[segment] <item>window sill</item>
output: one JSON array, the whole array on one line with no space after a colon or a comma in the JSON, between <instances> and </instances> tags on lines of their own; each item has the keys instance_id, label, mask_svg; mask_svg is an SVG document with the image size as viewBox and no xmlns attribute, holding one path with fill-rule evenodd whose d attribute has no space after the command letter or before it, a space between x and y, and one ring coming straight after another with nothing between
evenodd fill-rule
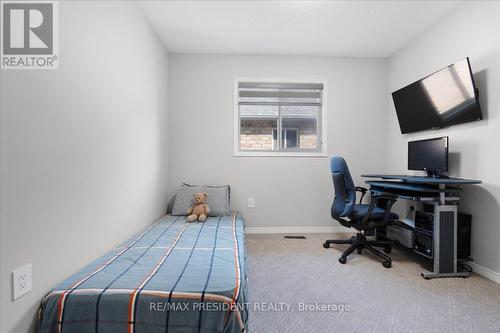
<instances>
[{"instance_id":1,"label":"window sill","mask_svg":"<svg viewBox=\"0 0 500 333\"><path fill-rule=\"evenodd\" d=\"M321 152L243 152L240 151L232 153L234 157L309 157L324 158L328 156L327 153Z\"/></svg>"}]
</instances>

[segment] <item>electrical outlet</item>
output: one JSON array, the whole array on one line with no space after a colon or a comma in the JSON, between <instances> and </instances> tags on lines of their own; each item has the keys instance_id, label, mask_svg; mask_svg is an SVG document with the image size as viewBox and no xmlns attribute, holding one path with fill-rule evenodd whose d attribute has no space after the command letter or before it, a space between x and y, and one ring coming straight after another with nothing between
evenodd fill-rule
<instances>
[{"instance_id":1,"label":"electrical outlet","mask_svg":"<svg viewBox=\"0 0 500 333\"><path fill-rule=\"evenodd\" d=\"M253 198L248 198L248 208L255 208L255 199Z\"/></svg>"},{"instance_id":2,"label":"electrical outlet","mask_svg":"<svg viewBox=\"0 0 500 333\"><path fill-rule=\"evenodd\" d=\"M17 269L13 271L12 275L13 281L13 301L19 298L32 290L32 264L28 264L24 266Z\"/></svg>"}]
</instances>

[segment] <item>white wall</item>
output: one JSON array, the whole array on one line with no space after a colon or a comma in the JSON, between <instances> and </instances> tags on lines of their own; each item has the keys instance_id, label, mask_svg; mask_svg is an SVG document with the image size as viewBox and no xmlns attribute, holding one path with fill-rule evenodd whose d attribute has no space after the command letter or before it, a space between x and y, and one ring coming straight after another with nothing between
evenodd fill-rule
<instances>
[{"instance_id":1,"label":"white wall","mask_svg":"<svg viewBox=\"0 0 500 333\"><path fill-rule=\"evenodd\" d=\"M36 71L1 71L1 213L0 236L1 263L0 332L27 332L35 317L35 312L41 298L51 287L133 234L164 213L168 170L167 53L134 2L60 2L60 69ZM27 263L33 263L33 291L14 302L11 301L11 271Z\"/></svg>"},{"instance_id":2,"label":"white wall","mask_svg":"<svg viewBox=\"0 0 500 333\"><path fill-rule=\"evenodd\" d=\"M406 157L407 141L419 138L450 135L450 175L468 178L475 178L483 180L483 185L464 188L463 198L460 209L473 215L472 244L472 256L478 264L495 272L500 272L500 156L499 152L500 134L500 2L468 2L455 11L390 58L389 63L389 90L393 91L458 60L469 56L477 85L480 90L480 100L486 120L479 122L464 124L440 130L401 135L392 102L389 98L388 131L388 170L392 172L407 172Z\"/></svg>"},{"instance_id":3,"label":"white wall","mask_svg":"<svg viewBox=\"0 0 500 333\"><path fill-rule=\"evenodd\" d=\"M230 184L232 191L232 207L243 212L247 227L329 227L334 226L329 214L333 191L328 158L296 157L233 157L233 146L234 78L326 79L328 92L327 126L328 154L338 153L345 156L357 183L362 184L359 175L364 172L384 171L386 167L386 143L387 69L385 60L317 57L237 56L169 54L169 109L171 113L171 145L169 187L172 192L182 181L203 184ZM247 209L247 197L255 197L256 209Z\"/></svg>"}]
</instances>

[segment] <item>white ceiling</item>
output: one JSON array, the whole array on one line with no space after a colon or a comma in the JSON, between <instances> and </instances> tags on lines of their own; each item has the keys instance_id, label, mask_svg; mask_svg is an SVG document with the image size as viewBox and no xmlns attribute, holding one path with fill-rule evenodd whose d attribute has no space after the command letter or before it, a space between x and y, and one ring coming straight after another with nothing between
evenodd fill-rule
<instances>
[{"instance_id":1,"label":"white ceiling","mask_svg":"<svg viewBox=\"0 0 500 333\"><path fill-rule=\"evenodd\" d=\"M157 0L138 2L169 52L266 55L326 55L360 57L385 57L390 56L418 35L458 6L462 1L229 1L164 1Z\"/></svg>"}]
</instances>

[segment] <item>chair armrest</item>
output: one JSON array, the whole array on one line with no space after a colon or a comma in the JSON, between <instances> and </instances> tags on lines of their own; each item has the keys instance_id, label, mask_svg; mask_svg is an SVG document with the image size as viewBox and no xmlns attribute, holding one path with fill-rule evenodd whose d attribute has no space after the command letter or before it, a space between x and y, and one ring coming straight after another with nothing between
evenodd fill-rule
<instances>
[{"instance_id":1,"label":"chair armrest","mask_svg":"<svg viewBox=\"0 0 500 333\"><path fill-rule=\"evenodd\" d=\"M385 212L383 221L379 222L373 222L369 225L374 228L379 227L385 226L389 223L389 219L391 211L393 205L397 200L397 196L393 194L389 193L380 193L378 194L373 194L371 197L370 205L368 209L367 213L363 218L361 222L365 225L368 225L368 223L371 219L373 211L377 203L381 200L387 200L388 202L385 208Z\"/></svg>"},{"instance_id":2,"label":"chair armrest","mask_svg":"<svg viewBox=\"0 0 500 333\"><path fill-rule=\"evenodd\" d=\"M360 204L361 204L364 197L368 190L369 189L360 186L356 186L355 189L357 191L362 193L359 203Z\"/></svg>"}]
</instances>

